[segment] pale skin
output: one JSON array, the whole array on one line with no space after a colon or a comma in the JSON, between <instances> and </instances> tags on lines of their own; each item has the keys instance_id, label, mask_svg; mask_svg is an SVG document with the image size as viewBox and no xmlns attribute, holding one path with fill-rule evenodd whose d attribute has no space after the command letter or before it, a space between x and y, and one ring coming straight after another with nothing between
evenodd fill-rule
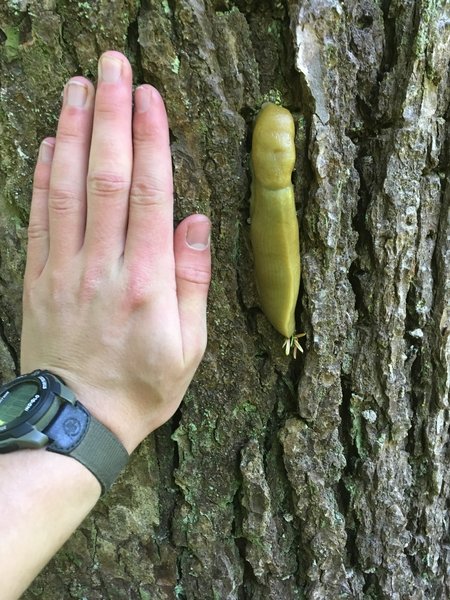
<instances>
[{"instance_id":1,"label":"pale skin","mask_svg":"<svg viewBox=\"0 0 450 600\"><path fill-rule=\"evenodd\" d=\"M66 84L56 138L47 138L42 142L34 176L25 278L21 363L22 374L41 367L61 376L93 415L116 434L130 454L146 436L169 419L176 411L204 353L206 342L206 303L211 271L209 239L210 223L205 215L190 215L173 230L173 188L168 126L164 104L157 90L148 84L136 88L132 111L132 71L124 55L110 50L100 58L97 88L84 77L75 77ZM94 506L101 494L98 480L76 460L43 450L23 450L0 456L0 513L3 519L0 552L2 600L16 600Z\"/></svg>"}]
</instances>

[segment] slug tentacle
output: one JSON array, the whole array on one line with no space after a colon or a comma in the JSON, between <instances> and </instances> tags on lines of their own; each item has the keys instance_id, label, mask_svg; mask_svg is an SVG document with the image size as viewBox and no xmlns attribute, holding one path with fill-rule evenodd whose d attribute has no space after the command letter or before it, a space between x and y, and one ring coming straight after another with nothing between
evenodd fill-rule
<instances>
[{"instance_id":1,"label":"slug tentacle","mask_svg":"<svg viewBox=\"0 0 450 600\"><path fill-rule=\"evenodd\" d=\"M276 330L287 338L284 345L287 355L293 348L294 354L301 349L298 339L301 335L295 335L295 307L297 302L300 282L300 261L298 224L294 196L294 191L291 179L295 161L295 146L294 142L295 128L292 116L288 110L271 103L264 105L257 117L253 134L252 156L251 239L254 257L256 281L263 311Z\"/></svg>"}]
</instances>

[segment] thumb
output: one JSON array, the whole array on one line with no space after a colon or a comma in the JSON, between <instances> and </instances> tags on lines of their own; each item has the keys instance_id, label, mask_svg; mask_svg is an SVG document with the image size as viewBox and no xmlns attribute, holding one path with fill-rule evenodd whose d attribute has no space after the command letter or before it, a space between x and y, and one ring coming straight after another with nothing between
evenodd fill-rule
<instances>
[{"instance_id":1,"label":"thumb","mask_svg":"<svg viewBox=\"0 0 450 600\"><path fill-rule=\"evenodd\" d=\"M174 240L175 269L179 314L185 363L199 363L206 347L207 336L206 327L206 306L211 274L210 232L211 226L209 219L205 215L196 214L188 217L179 224L175 232Z\"/></svg>"}]
</instances>

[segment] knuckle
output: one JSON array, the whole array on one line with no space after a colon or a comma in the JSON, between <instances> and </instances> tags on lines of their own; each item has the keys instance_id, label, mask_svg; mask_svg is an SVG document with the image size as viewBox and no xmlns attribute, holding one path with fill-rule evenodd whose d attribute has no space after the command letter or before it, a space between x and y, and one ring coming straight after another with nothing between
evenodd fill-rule
<instances>
[{"instance_id":1,"label":"knuckle","mask_svg":"<svg viewBox=\"0 0 450 600\"><path fill-rule=\"evenodd\" d=\"M30 221L27 230L27 236L29 241L35 240L39 241L47 238L48 234L47 229L44 223L37 221Z\"/></svg>"},{"instance_id":2,"label":"knuckle","mask_svg":"<svg viewBox=\"0 0 450 600\"><path fill-rule=\"evenodd\" d=\"M70 291L66 273L61 269L51 266L45 270L45 292L43 287L41 287L41 300L47 308L53 312L57 312L64 307L70 304Z\"/></svg>"},{"instance_id":3,"label":"knuckle","mask_svg":"<svg viewBox=\"0 0 450 600\"><path fill-rule=\"evenodd\" d=\"M206 286L209 286L210 281L211 277L211 269L207 267L188 265L176 265L176 276L177 278L190 283Z\"/></svg>"},{"instance_id":4,"label":"knuckle","mask_svg":"<svg viewBox=\"0 0 450 600\"><path fill-rule=\"evenodd\" d=\"M156 146L161 150L167 151L167 146L163 146L161 140L168 137L167 128L160 126L153 121L143 120L139 122L139 127L135 122L133 129L133 139L144 147L148 146L148 150L155 152ZM170 153L170 146L169 151Z\"/></svg>"},{"instance_id":5,"label":"knuckle","mask_svg":"<svg viewBox=\"0 0 450 600\"><path fill-rule=\"evenodd\" d=\"M149 279L141 272L130 272L128 278L127 286L126 303L129 310L134 310L147 304L149 300L150 293L149 288Z\"/></svg>"},{"instance_id":6,"label":"knuckle","mask_svg":"<svg viewBox=\"0 0 450 600\"><path fill-rule=\"evenodd\" d=\"M55 212L53 213L62 214L71 213L79 209L79 199L77 194L73 189L54 188L50 190L48 204L49 210Z\"/></svg>"},{"instance_id":7,"label":"knuckle","mask_svg":"<svg viewBox=\"0 0 450 600\"><path fill-rule=\"evenodd\" d=\"M126 293L123 297L124 305L128 311L132 311L151 304L165 303L168 296L176 295L175 282L169 283L165 281L156 281L149 266L139 261L126 267L125 272Z\"/></svg>"},{"instance_id":8,"label":"knuckle","mask_svg":"<svg viewBox=\"0 0 450 600\"><path fill-rule=\"evenodd\" d=\"M80 302L83 304L92 301L98 294L105 276L103 267L97 265L93 265L85 268L80 280L79 295Z\"/></svg>"},{"instance_id":9,"label":"knuckle","mask_svg":"<svg viewBox=\"0 0 450 600\"><path fill-rule=\"evenodd\" d=\"M57 138L58 144L71 144L81 142L80 132L81 130L79 124L75 122L76 118L75 120L68 123L64 123L59 125L58 133Z\"/></svg>"},{"instance_id":10,"label":"knuckle","mask_svg":"<svg viewBox=\"0 0 450 600\"><path fill-rule=\"evenodd\" d=\"M83 141L89 128L87 120L86 121L87 114L76 107L64 106L61 118L58 124L57 137L57 144L59 145L68 143L69 144L81 144Z\"/></svg>"},{"instance_id":11,"label":"knuckle","mask_svg":"<svg viewBox=\"0 0 450 600\"><path fill-rule=\"evenodd\" d=\"M66 284L66 278L60 270L54 268L50 270L49 276L50 286L53 292L58 292L65 288Z\"/></svg>"},{"instance_id":12,"label":"knuckle","mask_svg":"<svg viewBox=\"0 0 450 600\"><path fill-rule=\"evenodd\" d=\"M48 165L44 165L41 163L37 165L34 174L33 183L33 187L34 191L44 192L48 192L49 186L49 180Z\"/></svg>"},{"instance_id":13,"label":"knuckle","mask_svg":"<svg viewBox=\"0 0 450 600\"><path fill-rule=\"evenodd\" d=\"M41 192L48 193L49 187L49 183L48 178L41 176L39 176L35 175L33 183L33 190L36 192Z\"/></svg>"},{"instance_id":14,"label":"knuckle","mask_svg":"<svg viewBox=\"0 0 450 600\"><path fill-rule=\"evenodd\" d=\"M170 191L163 190L164 186L161 183L150 177L143 177L138 179L134 179L132 185L130 193L130 202L135 205L142 206L164 205L167 201Z\"/></svg>"},{"instance_id":15,"label":"knuckle","mask_svg":"<svg viewBox=\"0 0 450 600\"><path fill-rule=\"evenodd\" d=\"M123 110L124 102L127 100L122 90L118 89L110 90L110 93L106 96L98 94L96 99L95 108L96 115L100 116L103 120L112 120L114 121L119 120Z\"/></svg>"},{"instance_id":16,"label":"knuckle","mask_svg":"<svg viewBox=\"0 0 450 600\"><path fill-rule=\"evenodd\" d=\"M103 195L110 195L121 194L129 191L130 183L129 179L117 173L97 171L89 174L88 177L88 185L89 191L96 195L102 196Z\"/></svg>"}]
</instances>

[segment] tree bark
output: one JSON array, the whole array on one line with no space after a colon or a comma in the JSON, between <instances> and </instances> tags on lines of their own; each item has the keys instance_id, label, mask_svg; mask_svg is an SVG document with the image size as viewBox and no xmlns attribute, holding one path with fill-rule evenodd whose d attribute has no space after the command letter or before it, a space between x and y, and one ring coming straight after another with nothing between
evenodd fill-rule
<instances>
[{"instance_id":1,"label":"tree bark","mask_svg":"<svg viewBox=\"0 0 450 600\"><path fill-rule=\"evenodd\" d=\"M118 483L25 594L24 599L155 600L425 599L449 597L450 537L449 355L450 263L449 109L450 9L445 0L96 0L2 0L0 7L0 158L0 265L0 377L5 381L19 372L21 286L33 165L40 139L55 132L62 86L75 73L95 78L98 55L109 48L124 51L135 69L135 83L152 82L165 96L171 125L177 220L197 210L210 215L213 223L214 274L209 301L209 345L203 362L178 414L142 445ZM306 332L304 355L296 360L284 356L281 339L260 311L253 275L248 222L250 185L249 154L253 118L265 100L279 100L296 118L297 165L294 180L300 220L302 283L297 318L297 330Z\"/></svg>"}]
</instances>

